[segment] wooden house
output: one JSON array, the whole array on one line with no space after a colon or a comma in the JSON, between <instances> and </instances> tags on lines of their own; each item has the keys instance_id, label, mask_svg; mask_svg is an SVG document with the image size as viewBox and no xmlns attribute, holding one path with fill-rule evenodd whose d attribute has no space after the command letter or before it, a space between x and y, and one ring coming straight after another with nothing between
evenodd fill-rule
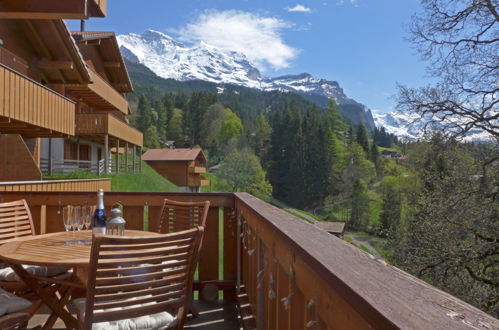
<instances>
[{"instance_id":1,"label":"wooden house","mask_svg":"<svg viewBox=\"0 0 499 330\"><path fill-rule=\"evenodd\" d=\"M122 93L133 91L113 34L106 33L103 41L87 40L87 33L71 34L63 19L80 19L106 16L106 1L98 0L41 1L33 0L13 1L8 0L0 2L0 155L0 180L40 180L42 170L53 172L57 169L64 171L80 169L108 171L112 169L121 169L119 158L128 164L128 157L114 157L117 161L111 166L110 150L127 150L142 146L142 134L129 126L126 117L129 113L128 104ZM92 43L99 49L93 52L90 48ZM84 116L96 114L91 119Z\"/></svg>"},{"instance_id":2,"label":"wooden house","mask_svg":"<svg viewBox=\"0 0 499 330\"><path fill-rule=\"evenodd\" d=\"M314 223L315 226L324 230L331 234L343 239L345 230L345 222L341 222L323 221L318 221Z\"/></svg>"},{"instance_id":3,"label":"wooden house","mask_svg":"<svg viewBox=\"0 0 499 330\"><path fill-rule=\"evenodd\" d=\"M167 179L178 186L189 192L200 192L200 187L209 185L210 181L203 178L201 174L206 173L205 165L207 160L201 148L186 148L168 149L151 149L145 152L142 156L142 160L144 161L160 174Z\"/></svg>"}]
</instances>

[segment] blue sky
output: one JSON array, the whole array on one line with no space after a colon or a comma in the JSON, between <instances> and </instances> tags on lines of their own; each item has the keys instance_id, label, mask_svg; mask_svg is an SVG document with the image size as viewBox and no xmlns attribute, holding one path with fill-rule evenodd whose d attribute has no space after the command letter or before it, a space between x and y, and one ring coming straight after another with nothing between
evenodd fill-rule
<instances>
[{"instance_id":1,"label":"blue sky","mask_svg":"<svg viewBox=\"0 0 499 330\"><path fill-rule=\"evenodd\" d=\"M119 34L134 32L141 33L149 28L167 33L188 43L194 43L202 40L223 48L242 51L268 76L307 72L319 77L338 81L348 95L371 108L384 112L394 109L397 82L409 86L422 86L430 81L425 72L425 66L404 39L407 35L406 28L411 16L419 10L419 0L303 0L295 1L273 0L197 0L184 1L163 0L108 0L108 17L102 19L92 18L87 23L87 30L112 30ZM70 22L70 28L78 29L78 22Z\"/></svg>"}]
</instances>

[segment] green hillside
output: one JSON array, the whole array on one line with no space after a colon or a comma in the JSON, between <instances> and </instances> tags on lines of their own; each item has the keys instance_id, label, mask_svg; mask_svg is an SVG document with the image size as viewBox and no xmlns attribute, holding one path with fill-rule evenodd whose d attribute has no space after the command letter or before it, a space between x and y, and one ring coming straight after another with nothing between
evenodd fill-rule
<instances>
[{"instance_id":1,"label":"green hillside","mask_svg":"<svg viewBox=\"0 0 499 330\"><path fill-rule=\"evenodd\" d=\"M133 173L109 175L104 175L98 176L98 175L86 172L74 172L63 174L58 173L51 175L44 175L43 179L83 179L106 178L112 178L112 192L177 192L181 191L178 187L160 175L144 162L142 162L142 173Z\"/></svg>"}]
</instances>

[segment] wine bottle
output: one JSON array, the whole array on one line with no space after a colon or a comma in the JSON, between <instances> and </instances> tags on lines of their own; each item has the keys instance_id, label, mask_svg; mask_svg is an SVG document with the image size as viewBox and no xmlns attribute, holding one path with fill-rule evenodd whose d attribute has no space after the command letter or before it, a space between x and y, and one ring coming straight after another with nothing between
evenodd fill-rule
<instances>
[{"instance_id":1,"label":"wine bottle","mask_svg":"<svg viewBox=\"0 0 499 330\"><path fill-rule=\"evenodd\" d=\"M97 207L94 213L93 220L93 234L106 234L106 218L104 204L104 193L103 189L99 189L97 195L98 202Z\"/></svg>"}]
</instances>

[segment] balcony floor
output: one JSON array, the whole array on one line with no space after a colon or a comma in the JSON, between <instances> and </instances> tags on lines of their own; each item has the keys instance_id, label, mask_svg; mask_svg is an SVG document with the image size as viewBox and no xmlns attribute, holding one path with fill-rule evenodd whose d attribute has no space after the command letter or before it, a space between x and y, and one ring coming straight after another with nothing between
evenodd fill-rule
<instances>
[{"instance_id":1,"label":"balcony floor","mask_svg":"<svg viewBox=\"0 0 499 330\"><path fill-rule=\"evenodd\" d=\"M231 330L240 329L235 302L228 302L220 301L209 303L199 301L195 301L194 304L201 315L193 319L191 315L188 316L184 329L202 329L211 330L209 329ZM28 328L30 329L43 324L49 315L49 309L44 306L38 312L30 321ZM59 318L53 329L65 329L64 323Z\"/></svg>"}]
</instances>

